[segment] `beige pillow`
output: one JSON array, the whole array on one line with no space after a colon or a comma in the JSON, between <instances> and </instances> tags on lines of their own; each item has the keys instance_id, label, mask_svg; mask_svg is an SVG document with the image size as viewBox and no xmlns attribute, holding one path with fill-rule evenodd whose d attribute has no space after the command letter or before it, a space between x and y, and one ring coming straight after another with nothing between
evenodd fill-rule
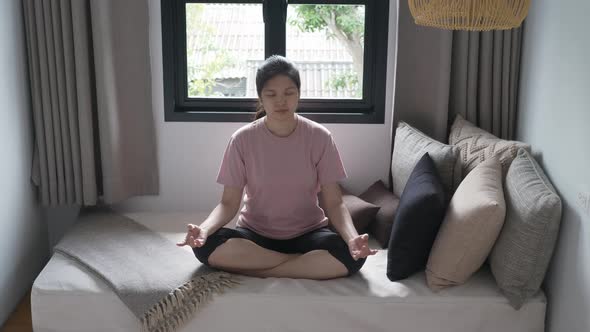
<instances>
[{"instance_id":1,"label":"beige pillow","mask_svg":"<svg viewBox=\"0 0 590 332\"><path fill-rule=\"evenodd\" d=\"M449 139L449 144L456 146L460 149L461 174L464 177L479 164L492 156L498 156L502 166L502 175L505 176L511 163L517 155L519 148L523 148L530 152L530 145L519 141L510 141L501 139L467 121L462 116L457 115L450 132Z\"/></svg>"},{"instance_id":2,"label":"beige pillow","mask_svg":"<svg viewBox=\"0 0 590 332\"><path fill-rule=\"evenodd\" d=\"M452 198L439 232L431 250L426 270L426 276L428 285L432 290L437 291L443 288L464 283L474 273L480 268L488 256L502 228L505 218L506 208L502 184L501 165L497 158L490 158L479 165L463 180Z\"/></svg>"}]
</instances>

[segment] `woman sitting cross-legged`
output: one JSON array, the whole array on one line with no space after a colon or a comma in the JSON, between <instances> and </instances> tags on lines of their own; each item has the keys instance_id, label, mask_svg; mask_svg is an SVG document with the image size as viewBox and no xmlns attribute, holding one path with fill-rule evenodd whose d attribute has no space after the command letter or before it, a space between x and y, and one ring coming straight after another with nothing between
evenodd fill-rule
<instances>
[{"instance_id":1,"label":"woman sitting cross-legged","mask_svg":"<svg viewBox=\"0 0 590 332\"><path fill-rule=\"evenodd\" d=\"M378 251L368 248L368 234L359 235L354 228L350 215L343 203L338 182L347 176L332 135L325 127L296 113L300 96L300 79L298 71L290 61L281 56L271 56L257 69L256 84L260 105L254 121L240 128L232 135L223 157L217 180L224 188L221 201L200 226L189 224L185 239L176 245L192 247L196 257L204 264L222 270L251 276L317 279L327 279L350 276L360 269L369 255L373 255ZM241 204L245 188L244 207L240 212L236 229L222 227L234 218ZM317 193L321 191L327 215L319 206ZM328 216L336 232L328 228Z\"/></svg>"}]
</instances>

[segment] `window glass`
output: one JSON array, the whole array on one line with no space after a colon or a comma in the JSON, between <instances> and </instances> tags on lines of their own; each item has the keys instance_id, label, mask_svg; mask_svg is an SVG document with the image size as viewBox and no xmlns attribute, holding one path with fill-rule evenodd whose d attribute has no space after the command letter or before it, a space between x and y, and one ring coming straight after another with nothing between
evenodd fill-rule
<instances>
[{"instance_id":1,"label":"window glass","mask_svg":"<svg viewBox=\"0 0 590 332\"><path fill-rule=\"evenodd\" d=\"M239 4L227 3L221 4L199 3L186 3L186 9L187 81L188 97L192 98L223 97L256 97L255 82L255 75L258 64L264 60L264 24L262 14L262 4Z\"/></svg>"},{"instance_id":2,"label":"window glass","mask_svg":"<svg viewBox=\"0 0 590 332\"><path fill-rule=\"evenodd\" d=\"M287 25L286 56L295 62L300 72L302 84L301 98L330 98L361 99L362 97L365 15L365 5L337 5L289 4L287 12Z\"/></svg>"}]
</instances>

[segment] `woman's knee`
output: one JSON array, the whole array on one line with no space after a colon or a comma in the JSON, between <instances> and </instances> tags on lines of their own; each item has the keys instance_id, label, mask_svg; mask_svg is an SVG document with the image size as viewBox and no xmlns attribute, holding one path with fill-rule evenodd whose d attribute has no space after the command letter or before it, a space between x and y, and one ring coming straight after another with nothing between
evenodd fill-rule
<instances>
[{"instance_id":1,"label":"woman's knee","mask_svg":"<svg viewBox=\"0 0 590 332\"><path fill-rule=\"evenodd\" d=\"M350 251L347 244L342 237L335 233L333 233L322 237L318 242L318 249L322 249L326 250L346 267L348 271L348 276L352 275L360 270L364 264L367 258L363 258L355 260L350 253Z\"/></svg>"},{"instance_id":2,"label":"woman's knee","mask_svg":"<svg viewBox=\"0 0 590 332\"><path fill-rule=\"evenodd\" d=\"M356 260L354 260L351 256L352 261L347 265L347 268L349 272L349 276L350 276L358 272L362 267L366 261L366 258L360 258Z\"/></svg>"},{"instance_id":3,"label":"woman's knee","mask_svg":"<svg viewBox=\"0 0 590 332\"><path fill-rule=\"evenodd\" d=\"M327 234L316 240L317 241L315 246L319 249L323 249L331 252L335 250L348 252L348 246L344 240L341 236L335 233L330 233L332 234Z\"/></svg>"},{"instance_id":4,"label":"woman's knee","mask_svg":"<svg viewBox=\"0 0 590 332\"><path fill-rule=\"evenodd\" d=\"M232 260L241 260L240 256L244 253L239 250L240 246L240 242L245 241L251 242L250 240L239 238L228 238L222 243L217 246L209 255L208 263L212 266L220 268L225 267L226 258L230 255Z\"/></svg>"},{"instance_id":5,"label":"woman's knee","mask_svg":"<svg viewBox=\"0 0 590 332\"><path fill-rule=\"evenodd\" d=\"M236 232L232 229L222 228L214 233L208 236L203 246L193 248L193 252L198 260L202 263L208 266L211 266L209 260L212 254L223 244L227 241L234 238L240 238L240 234Z\"/></svg>"}]
</instances>

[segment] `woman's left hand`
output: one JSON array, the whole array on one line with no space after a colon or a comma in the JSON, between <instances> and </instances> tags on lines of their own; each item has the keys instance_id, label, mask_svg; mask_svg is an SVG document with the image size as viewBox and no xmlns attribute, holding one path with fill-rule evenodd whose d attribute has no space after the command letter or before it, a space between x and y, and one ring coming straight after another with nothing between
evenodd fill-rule
<instances>
[{"instance_id":1,"label":"woman's left hand","mask_svg":"<svg viewBox=\"0 0 590 332\"><path fill-rule=\"evenodd\" d=\"M379 250L371 249L369 248L368 243L369 236L365 233L354 238L348 241L348 245L350 253L354 260L358 260L360 258L365 258L370 255L375 255Z\"/></svg>"}]
</instances>

